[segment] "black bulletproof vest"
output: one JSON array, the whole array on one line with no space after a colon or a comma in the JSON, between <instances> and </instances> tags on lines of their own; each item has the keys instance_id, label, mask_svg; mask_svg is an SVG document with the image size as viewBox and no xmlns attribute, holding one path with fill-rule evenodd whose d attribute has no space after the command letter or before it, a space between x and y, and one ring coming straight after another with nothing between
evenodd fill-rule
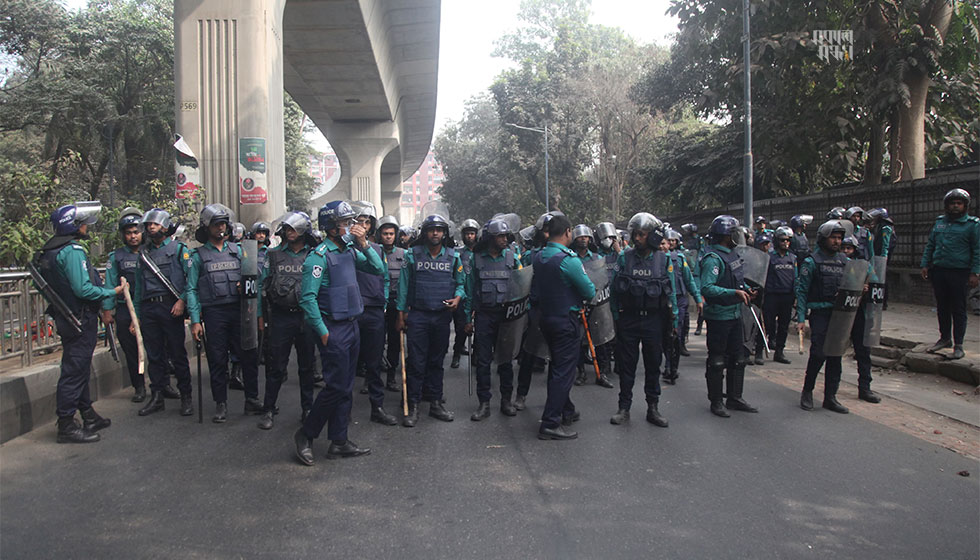
<instances>
[{"instance_id":1,"label":"black bulletproof vest","mask_svg":"<svg viewBox=\"0 0 980 560\"><path fill-rule=\"evenodd\" d=\"M271 249L265 254L268 268L268 277L266 281L266 295L269 299L270 304L277 307L292 308L298 307L302 283L302 268L310 250L308 246L303 248L298 254L294 254L284 248Z\"/></svg>"},{"instance_id":2,"label":"black bulletproof vest","mask_svg":"<svg viewBox=\"0 0 980 560\"><path fill-rule=\"evenodd\" d=\"M808 292L808 303L819 302L833 303L842 280L845 266L848 259L839 251L832 256L827 256L823 251L819 250L811 255L816 267Z\"/></svg>"},{"instance_id":3,"label":"black bulletproof vest","mask_svg":"<svg viewBox=\"0 0 980 560\"><path fill-rule=\"evenodd\" d=\"M480 305L487 306L496 306L505 303L512 269L513 254L506 248L502 254L503 258L498 261L493 260L483 253L475 254L471 259L480 281L480 292L474 296Z\"/></svg>"},{"instance_id":4,"label":"black bulletproof vest","mask_svg":"<svg viewBox=\"0 0 980 560\"><path fill-rule=\"evenodd\" d=\"M669 274L667 255L661 251L654 251L651 259L641 259L634 248L628 248L625 255L625 265L622 270L618 270L613 288L617 296L618 305L621 310L660 310L669 308L669 297L672 291Z\"/></svg>"}]
</instances>

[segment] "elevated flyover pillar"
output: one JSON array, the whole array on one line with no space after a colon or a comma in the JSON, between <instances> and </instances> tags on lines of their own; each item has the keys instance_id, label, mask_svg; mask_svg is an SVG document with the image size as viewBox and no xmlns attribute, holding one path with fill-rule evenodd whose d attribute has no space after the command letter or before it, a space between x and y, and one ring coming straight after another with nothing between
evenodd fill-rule
<instances>
[{"instance_id":1,"label":"elevated flyover pillar","mask_svg":"<svg viewBox=\"0 0 980 560\"><path fill-rule=\"evenodd\" d=\"M339 159L341 170L341 177L334 190L343 193L349 193L350 200L366 200L372 202L379 211L383 211L382 190L382 163L391 151L398 147L399 140L395 124L390 123L367 123L335 124L331 129L331 144Z\"/></svg>"},{"instance_id":2,"label":"elevated flyover pillar","mask_svg":"<svg viewBox=\"0 0 980 560\"><path fill-rule=\"evenodd\" d=\"M273 221L285 211L284 141L283 136L283 66L282 21L286 0L174 0L176 129L194 152L200 166L200 182L204 186L207 203L220 202L235 210L239 220L248 226L256 220ZM249 163L251 180L245 183L254 189L240 193L239 174L239 138L261 139L249 143L254 154ZM256 203L242 205L243 195L245 200ZM261 194L257 189L265 190L264 202ZM259 153L264 144L264 155Z\"/></svg>"}]
</instances>

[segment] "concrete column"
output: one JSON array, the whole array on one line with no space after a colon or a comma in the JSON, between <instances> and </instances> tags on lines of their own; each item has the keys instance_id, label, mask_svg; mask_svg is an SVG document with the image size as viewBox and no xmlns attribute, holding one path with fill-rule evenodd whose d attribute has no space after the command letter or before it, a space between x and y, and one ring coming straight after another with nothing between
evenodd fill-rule
<instances>
[{"instance_id":1,"label":"concrete column","mask_svg":"<svg viewBox=\"0 0 980 560\"><path fill-rule=\"evenodd\" d=\"M400 174L391 173L391 174L381 174L381 199L385 215L391 215L398 216L402 191L401 187L402 183Z\"/></svg>"},{"instance_id":2,"label":"concrete column","mask_svg":"<svg viewBox=\"0 0 980 560\"><path fill-rule=\"evenodd\" d=\"M272 221L285 211L285 181L284 172L282 15L286 0L174 0L176 132L184 137L198 159L207 202L220 202L235 210L239 220L248 226L256 220ZM266 139L266 171L268 199L264 204L240 205L238 179L238 138L257 137Z\"/></svg>"},{"instance_id":3,"label":"concrete column","mask_svg":"<svg viewBox=\"0 0 980 560\"><path fill-rule=\"evenodd\" d=\"M383 206L382 202L381 165L387 154L398 146L397 128L393 123L351 124L338 124L331 127L329 139L340 161L341 177L334 191L341 193L349 193L349 200L369 200L378 208Z\"/></svg>"}]
</instances>

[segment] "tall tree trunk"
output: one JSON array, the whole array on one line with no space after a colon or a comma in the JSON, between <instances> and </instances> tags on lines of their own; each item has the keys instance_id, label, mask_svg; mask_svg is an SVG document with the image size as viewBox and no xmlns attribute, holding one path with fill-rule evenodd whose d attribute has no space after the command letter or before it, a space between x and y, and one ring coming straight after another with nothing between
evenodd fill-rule
<instances>
[{"instance_id":1,"label":"tall tree trunk","mask_svg":"<svg viewBox=\"0 0 980 560\"><path fill-rule=\"evenodd\" d=\"M885 146L884 139L884 125L879 122L875 119L870 128L870 134L863 178L862 183L869 186L882 184L882 174L883 158Z\"/></svg>"}]
</instances>

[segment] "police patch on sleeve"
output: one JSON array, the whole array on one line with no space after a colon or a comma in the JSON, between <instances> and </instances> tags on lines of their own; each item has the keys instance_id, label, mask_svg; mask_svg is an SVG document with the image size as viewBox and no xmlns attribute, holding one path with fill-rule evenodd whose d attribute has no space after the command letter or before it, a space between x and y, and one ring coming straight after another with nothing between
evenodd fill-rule
<instances>
[{"instance_id":1,"label":"police patch on sleeve","mask_svg":"<svg viewBox=\"0 0 980 560\"><path fill-rule=\"evenodd\" d=\"M712 269L712 273L717 276L718 275L720 274L720 270L718 266L714 266Z\"/></svg>"},{"instance_id":2,"label":"police patch on sleeve","mask_svg":"<svg viewBox=\"0 0 980 560\"><path fill-rule=\"evenodd\" d=\"M320 278L322 275L322 267L319 265L315 265L312 270L312 276L315 278Z\"/></svg>"},{"instance_id":3,"label":"police patch on sleeve","mask_svg":"<svg viewBox=\"0 0 980 560\"><path fill-rule=\"evenodd\" d=\"M808 276L810 272L809 268L804 266L800 269L799 273L805 276Z\"/></svg>"}]
</instances>

